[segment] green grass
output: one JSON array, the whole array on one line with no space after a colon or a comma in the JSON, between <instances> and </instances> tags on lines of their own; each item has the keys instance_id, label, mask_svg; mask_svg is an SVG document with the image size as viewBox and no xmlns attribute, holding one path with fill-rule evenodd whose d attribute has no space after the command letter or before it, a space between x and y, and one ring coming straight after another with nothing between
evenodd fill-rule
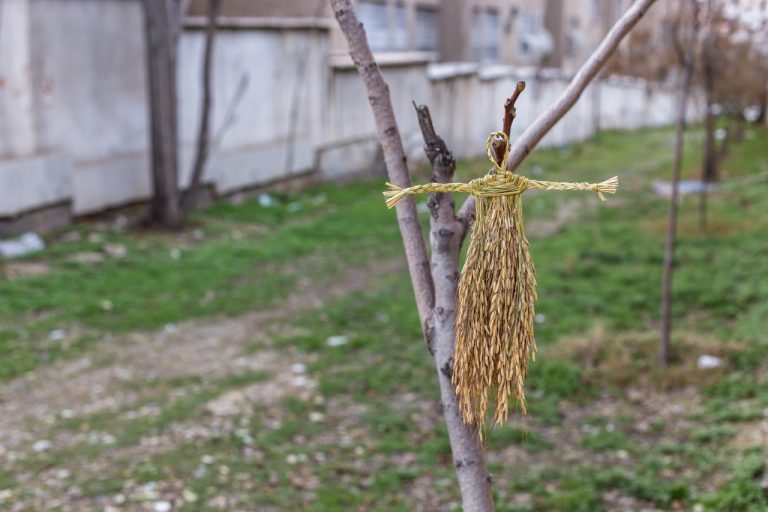
<instances>
[{"instance_id":1,"label":"green grass","mask_svg":"<svg viewBox=\"0 0 768 512\"><path fill-rule=\"evenodd\" d=\"M523 201L526 221L552 218L561 202L578 197L583 203L578 216L553 235L529 233L539 284L537 340L541 350L526 382L529 417L488 431L486 440L499 510L593 511L611 509L609 494L628 498L645 507L690 509L699 502L711 510L765 510L759 482L765 475L764 450L733 444L741 427L761 420L768 403L765 360L768 356L768 158L764 133L755 131L733 149L723 171L724 181L711 198L708 231L698 229L697 197L686 197L681 206L678 264L674 285L674 344L685 338L695 352L697 337L729 343L722 370L702 380L693 413L662 416L643 400L631 402L585 360L555 355L572 339L599 335L606 350L638 333L648 337L657 327L667 202L651 193L650 181L669 176L672 131L660 129L630 133L607 132L581 145L540 150L529 159L523 172L554 180L596 180L619 174L622 184L618 195L600 206L590 194L528 193ZM221 393L263 379L263 375L125 384L152 391L144 403L161 404L159 416L133 421L102 413L57 421L51 432L72 434L87 429L109 430L117 440L113 447L78 444L16 461L14 469L38 474L53 466L75 466L88 461L108 461L110 468L96 478L74 478L85 496L106 496L118 492L126 481L178 483L199 498L181 510L209 510L207 501L226 493L243 509L310 510L412 510L423 499L442 511L459 504L447 434L440 418L434 366L424 346L407 271L371 272L365 285L272 326L247 351L275 350L304 362L317 387L311 400L287 397L279 405L240 416L211 436L134 459L110 452L135 448L145 437L158 436L185 422L212 423L203 405ZM376 269L403 254L394 214L383 207L380 182L350 185L327 185L296 194L277 195L269 208L254 200L239 205L217 204L196 216L196 236L97 230L102 241L92 242L93 227L79 226L83 241L55 243L32 260L48 263L52 270L46 276L0 281L0 377L9 378L34 369L37 365L76 353L96 353L103 334L156 329L170 323L279 307L303 280L323 288L353 267ZM664 392L640 379L655 362L655 354L637 349L624 364L627 386L641 387L644 394ZM95 265L73 264L69 258L80 251L98 251L104 241L126 245L129 256ZM46 340L49 329L80 327L83 339L65 350ZM689 135L684 174L691 177L697 168L698 131ZM467 180L486 172L486 161L460 162L458 178ZM11 488L22 484L3 468L0 484ZM673 364L680 365L701 354L679 351ZM325 341L332 336L347 336L348 344L331 348ZM191 390L183 399L168 399L176 388ZM635 427L647 415L653 416L644 430ZM212 454L216 463L200 462ZM437 497L424 498L427 488ZM514 501L524 492L527 502Z\"/></svg>"},{"instance_id":2,"label":"green grass","mask_svg":"<svg viewBox=\"0 0 768 512\"><path fill-rule=\"evenodd\" d=\"M195 244L184 246L171 237L161 234L139 235L111 233L110 239L128 246L128 256L94 265L69 263L63 256L85 249L92 250L91 243L76 243L79 249L64 251L56 245L34 260L47 261L56 271L43 276L0 281L0 352L7 364L0 366L0 378L12 377L34 368L37 364L61 357L63 351L79 348L77 344L66 349L42 342L49 331L75 323L99 331L118 331L151 329L197 316L232 315L267 307L290 294L299 279L330 280L343 273L344 265L363 263L373 256L395 256L399 248L397 226L391 222L393 213L381 208L378 187L370 183L345 187L327 187L301 195L293 201L264 208L254 199L238 207L215 206L198 216L200 222L208 221L221 232L221 219L230 219L227 230ZM275 219L290 215L287 204L307 204L278 229L273 227ZM237 226L246 222L261 229L244 234ZM316 197L328 198L320 204ZM336 254L346 254L343 261Z\"/></svg>"}]
</instances>

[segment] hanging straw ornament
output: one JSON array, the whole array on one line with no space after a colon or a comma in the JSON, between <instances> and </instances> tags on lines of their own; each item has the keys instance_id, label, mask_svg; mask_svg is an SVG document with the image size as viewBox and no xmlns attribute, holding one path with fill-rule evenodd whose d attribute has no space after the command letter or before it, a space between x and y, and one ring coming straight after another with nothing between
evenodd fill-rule
<instances>
[{"instance_id":1,"label":"hanging straw ornament","mask_svg":"<svg viewBox=\"0 0 768 512\"><path fill-rule=\"evenodd\" d=\"M387 207L392 208L406 196L430 192L464 192L476 196L476 217L467 256L458 287L458 307L456 319L456 338L452 381L456 389L464 422L482 427L486 422L490 393L495 392L494 424L500 425L507 419L510 402L519 404L522 411L527 412L523 387L530 360L535 359L534 320L534 306L537 298L535 271L524 232L520 196L528 189L551 190L593 190L603 202L606 194L615 194L619 180L616 176L599 184L537 181L506 171L510 143L506 134L500 131L490 134L486 142L487 153L496 173L464 183L431 183L403 189L389 183L384 193ZM496 163L490 143L496 135L506 144L502 163Z\"/></svg>"}]
</instances>

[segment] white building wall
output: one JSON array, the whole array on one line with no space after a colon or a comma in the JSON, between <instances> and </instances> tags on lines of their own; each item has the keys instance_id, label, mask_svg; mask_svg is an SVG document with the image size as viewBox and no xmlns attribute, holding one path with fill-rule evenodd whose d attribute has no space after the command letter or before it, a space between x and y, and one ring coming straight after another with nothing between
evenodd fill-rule
<instances>
[{"instance_id":1,"label":"white building wall","mask_svg":"<svg viewBox=\"0 0 768 512\"><path fill-rule=\"evenodd\" d=\"M32 14L32 56L35 82L36 114L35 132L38 152L63 152L71 158L72 207L76 214L87 213L109 206L148 197L151 191L148 166L148 115L145 67L143 62L144 46L142 13L139 2L111 0L31 0Z\"/></svg>"},{"instance_id":2,"label":"white building wall","mask_svg":"<svg viewBox=\"0 0 768 512\"><path fill-rule=\"evenodd\" d=\"M282 30L268 29L220 30L216 36L213 61L213 103L211 113L211 131L218 135L205 180L214 184L219 192L224 193L266 183L314 169L315 149L321 137L320 123L325 96L326 78L327 32L321 29ZM195 147L200 115L202 58L205 34L202 30L187 30L181 39L179 61L179 87L181 158L181 181L188 184ZM238 90L245 84L240 101L235 104Z\"/></svg>"},{"instance_id":3,"label":"white building wall","mask_svg":"<svg viewBox=\"0 0 768 512\"><path fill-rule=\"evenodd\" d=\"M366 93L358 74L350 62L340 62L327 68L329 86L324 104L327 109L326 122L323 126L320 146L318 150L318 167L325 179L333 179L381 167L382 156L376 136L376 129ZM422 144L418 123L412 101L419 103L430 102L430 84L426 73L427 63L421 62L412 64L393 64L382 67L383 75L389 86L392 103L401 136L408 155L420 156Z\"/></svg>"},{"instance_id":4,"label":"white building wall","mask_svg":"<svg viewBox=\"0 0 768 512\"><path fill-rule=\"evenodd\" d=\"M76 216L150 198L151 191L143 25L140 2L132 0L5 0L0 26L0 220L51 205L69 203ZM383 167L369 103L361 82L350 61L330 56L327 23L323 21L308 25L243 24L221 27L215 42L211 128L216 138L205 178L221 195L314 171L326 179L336 179ZM423 159L421 135L411 101L429 104L437 129L459 159L484 155L487 133L501 128L502 106L520 78L528 82L527 90L520 99L512 136L516 137L561 94L569 79L556 72L500 67L479 68L474 64L431 64L393 60L381 64L409 158ZM599 85L600 95L587 90L567 117L542 141L542 145L558 145L584 139L593 134L597 109L602 128L629 128L672 123L674 115L674 94L637 81L610 80ZM179 71L180 183L188 183L199 120L201 67L204 37L201 23L186 28L179 44ZM234 110L229 112L242 81L248 81Z\"/></svg>"},{"instance_id":5,"label":"white building wall","mask_svg":"<svg viewBox=\"0 0 768 512\"><path fill-rule=\"evenodd\" d=\"M38 84L34 83L32 70L33 64L31 49L31 9L29 0L6 0L2 5L2 16L0 20L0 157L5 158L31 155L35 149L34 121L35 99L34 92Z\"/></svg>"}]
</instances>

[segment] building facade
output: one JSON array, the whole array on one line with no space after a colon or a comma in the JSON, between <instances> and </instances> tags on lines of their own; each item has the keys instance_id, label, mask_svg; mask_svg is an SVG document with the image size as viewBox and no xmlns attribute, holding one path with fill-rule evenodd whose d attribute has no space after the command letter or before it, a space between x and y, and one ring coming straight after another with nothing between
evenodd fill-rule
<instances>
[{"instance_id":1,"label":"building facade","mask_svg":"<svg viewBox=\"0 0 768 512\"><path fill-rule=\"evenodd\" d=\"M6 0L0 23L0 173L0 236L67 223L70 218L144 202L152 196L149 150L150 136L144 27L139 0ZM304 3L294 2L290 16L256 16L257 12L240 13L258 3L225 1L213 55L211 124L215 138L203 180L215 197L245 194L258 188L311 180L334 180L382 168L381 152L366 92L348 56L329 12L319 17L303 14ZM482 155L486 134L499 128L501 107L518 80L527 80L531 91L521 97L513 138L554 102L568 84L569 74L541 72L530 67L441 63L442 43L407 30L390 34L389 14L385 31L382 27L378 60L391 90L393 107L409 159L423 158L423 141L411 101L431 106L435 123L457 159ZM588 92L541 143L559 145L589 137L596 128L633 128L672 122L674 94L641 80L601 80L599 96ZM178 42L179 186L188 186L196 142L202 94L200 79L206 26L203 1L195 4ZM446 3L413 3L405 13L406 27L440 26ZM518 58L490 39L481 44L468 36L459 50L483 63ZM496 4L483 4L462 13L467 19L503 30L507 12ZM387 3L384 12L399 16ZM515 45L531 42L525 38L518 38ZM511 24L525 12L520 7Z\"/></svg>"},{"instance_id":2,"label":"building facade","mask_svg":"<svg viewBox=\"0 0 768 512\"><path fill-rule=\"evenodd\" d=\"M423 60L445 62L470 62L524 66L577 68L597 45L615 20L633 0L355 0L357 15L364 24L371 47L380 59L391 61ZM222 0L221 15L226 17L261 18L330 18L332 13L326 1L278 0L251 1L247 0ZM339 56L346 55L346 42L334 23L331 27L331 51ZM200 16L205 14L207 0L193 0L189 15Z\"/></svg>"}]
</instances>

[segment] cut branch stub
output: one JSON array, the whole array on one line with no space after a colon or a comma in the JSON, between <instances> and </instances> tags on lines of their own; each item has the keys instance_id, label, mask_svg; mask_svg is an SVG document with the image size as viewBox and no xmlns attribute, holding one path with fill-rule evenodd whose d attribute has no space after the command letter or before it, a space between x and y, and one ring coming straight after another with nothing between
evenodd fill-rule
<instances>
[{"instance_id":1,"label":"cut branch stub","mask_svg":"<svg viewBox=\"0 0 768 512\"><path fill-rule=\"evenodd\" d=\"M463 511L490 512L494 509L490 478L485 465L483 451L475 427L463 423L452 379L453 360L455 349L455 323L457 292L459 277L458 267L463 231L461 224L456 220L454 201L450 192L430 193L428 202L432 215L430 220L431 266L435 293L434 336L433 352L437 372L442 409L451 445L453 458L462 498ZM424 140L425 152L432 166L432 183L448 184L452 180L455 168L455 159L442 138L436 132L427 105L419 106L414 104Z\"/></svg>"}]
</instances>

